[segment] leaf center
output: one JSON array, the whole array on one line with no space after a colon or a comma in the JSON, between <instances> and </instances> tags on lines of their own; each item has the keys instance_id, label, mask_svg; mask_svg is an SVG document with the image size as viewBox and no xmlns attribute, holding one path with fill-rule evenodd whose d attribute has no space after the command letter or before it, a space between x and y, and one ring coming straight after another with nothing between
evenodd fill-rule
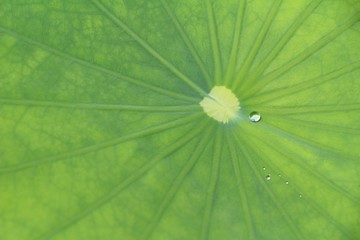
<instances>
[{"instance_id":1,"label":"leaf center","mask_svg":"<svg viewBox=\"0 0 360 240\"><path fill-rule=\"evenodd\" d=\"M236 117L238 112L240 108L240 104L238 99L234 93L229 89L224 86L214 86L208 95L204 97L200 103L200 105L208 116L220 122L225 124Z\"/></svg>"}]
</instances>

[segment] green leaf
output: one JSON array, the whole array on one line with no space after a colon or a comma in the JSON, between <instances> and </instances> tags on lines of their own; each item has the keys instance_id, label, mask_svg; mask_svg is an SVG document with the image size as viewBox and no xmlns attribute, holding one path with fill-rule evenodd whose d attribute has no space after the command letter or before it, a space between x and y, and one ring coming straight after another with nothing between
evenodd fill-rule
<instances>
[{"instance_id":1,"label":"green leaf","mask_svg":"<svg viewBox=\"0 0 360 240\"><path fill-rule=\"evenodd\" d=\"M156 240L241 239L296 239L333 240L358 239L360 235L360 80L360 4L358 0L181 0L81 0L73 1L51 0L1 0L0 7L0 239L8 240L47 239L152 239ZM199 104L214 86L225 86L238 96L241 108L229 123L221 123L207 116ZM262 116L260 122L251 122L248 115L255 110Z\"/></svg>"}]
</instances>

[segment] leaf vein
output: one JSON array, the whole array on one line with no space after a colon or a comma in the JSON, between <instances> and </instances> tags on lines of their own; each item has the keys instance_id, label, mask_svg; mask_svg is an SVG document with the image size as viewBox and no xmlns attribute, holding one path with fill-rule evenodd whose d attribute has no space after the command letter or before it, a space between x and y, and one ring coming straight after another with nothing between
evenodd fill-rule
<instances>
[{"instance_id":1,"label":"leaf vein","mask_svg":"<svg viewBox=\"0 0 360 240\"><path fill-rule=\"evenodd\" d=\"M195 91L201 95L199 96L205 96L208 94L190 79L181 72L171 63L162 56L152 47L143 39L136 33L132 30L119 18L115 15L107 8L106 8L104 4L98 0L92 0L93 4L113 22L114 24L122 29L130 36L141 46L150 54L155 58L167 68L176 76Z\"/></svg>"}]
</instances>

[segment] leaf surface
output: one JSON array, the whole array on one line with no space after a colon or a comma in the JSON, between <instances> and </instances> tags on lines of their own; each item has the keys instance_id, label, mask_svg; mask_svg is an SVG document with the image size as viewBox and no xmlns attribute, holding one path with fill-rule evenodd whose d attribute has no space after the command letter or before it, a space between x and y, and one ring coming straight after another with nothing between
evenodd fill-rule
<instances>
[{"instance_id":1,"label":"leaf surface","mask_svg":"<svg viewBox=\"0 0 360 240\"><path fill-rule=\"evenodd\" d=\"M360 235L360 150L360 6L357 0L297 0L293 1L237 0L93 0L89 1L1 0L0 12L0 186L2 191L0 201L0 240L26 239L173 239L313 239L356 240ZM227 124L217 122L206 115L199 104L214 86L224 86L232 90L239 99L241 108L237 119ZM249 122L249 114L254 111L261 113L261 122Z\"/></svg>"}]
</instances>

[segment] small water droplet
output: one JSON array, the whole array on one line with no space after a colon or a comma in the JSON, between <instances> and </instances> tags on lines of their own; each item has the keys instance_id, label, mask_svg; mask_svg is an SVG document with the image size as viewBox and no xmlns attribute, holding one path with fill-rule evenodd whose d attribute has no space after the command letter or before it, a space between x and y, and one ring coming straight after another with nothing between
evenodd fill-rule
<instances>
[{"instance_id":1,"label":"small water droplet","mask_svg":"<svg viewBox=\"0 0 360 240\"><path fill-rule=\"evenodd\" d=\"M285 181L285 184L288 185L290 183L287 181Z\"/></svg>"},{"instance_id":2,"label":"small water droplet","mask_svg":"<svg viewBox=\"0 0 360 240\"><path fill-rule=\"evenodd\" d=\"M265 167L262 168L265 172L266 168Z\"/></svg>"},{"instance_id":3,"label":"small water droplet","mask_svg":"<svg viewBox=\"0 0 360 240\"><path fill-rule=\"evenodd\" d=\"M281 177L281 174L278 174L279 177Z\"/></svg>"},{"instance_id":4,"label":"small water droplet","mask_svg":"<svg viewBox=\"0 0 360 240\"><path fill-rule=\"evenodd\" d=\"M302 194L299 194L299 197L302 198Z\"/></svg>"},{"instance_id":5,"label":"small water droplet","mask_svg":"<svg viewBox=\"0 0 360 240\"><path fill-rule=\"evenodd\" d=\"M265 178L268 182L271 178L270 174L269 173L268 175L265 176Z\"/></svg>"},{"instance_id":6,"label":"small water droplet","mask_svg":"<svg viewBox=\"0 0 360 240\"><path fill-rule=\"evenodd\" d=\"M261 120L261 116L258 112L254 111L250 113L249 117L250 121L255 123L260 121Z\"/></svg>"}]
</instances>

